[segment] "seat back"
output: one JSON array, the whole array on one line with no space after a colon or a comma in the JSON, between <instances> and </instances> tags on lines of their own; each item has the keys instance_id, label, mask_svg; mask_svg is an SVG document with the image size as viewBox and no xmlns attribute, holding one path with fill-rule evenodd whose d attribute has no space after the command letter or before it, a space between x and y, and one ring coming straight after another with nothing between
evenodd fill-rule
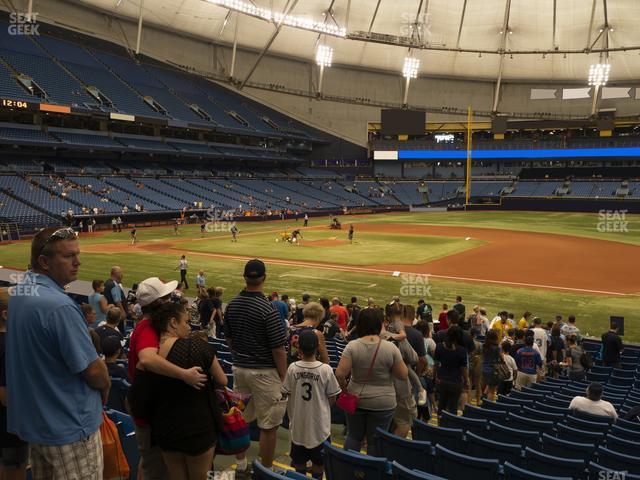
<instances>
[{"instance_id":1,"label":"seat back","mask_svg":"<svg viewBox=\"0 0 640 480\"><path fill-rule=\"evenodd\" d=\"M597 449L598 463L601 465L614 470L636 473L640 472L640 456L633 456L611 450L602 446Z\"/></svg>"},{"instance_id":2,"label":"seat back","mask_svg":"<svg viewBox=\"0 0 640 480\"><path fill-rule=\"evenodd\" d=\"M522 415L528 418L532 418L540 420L550 421L554 423L559 422L564 420L565 414L546 411L542 409L537 409L530 407L522 407Z\"/></svg>"},{"instance_id":3,"label":"seat back","mask_svg":"<svg viewBox=\"0 0 640 480\"><path fill-rule=\"evenodd\" d=\"M621 438L628 440L633 441L640 443L640 432L622 427L615 424L610 427L609 433Z\"/></svg>"},{"instance_id":4,"label":"seat back","mask_svg":"<svg viewBox=\"0 0 640 480\"><path fill-rule=\"evenodd\" d=\"M565 420L565 423L568 425L581 430L606 433L610 427L610 423L592 421L577 417L572 415L568 415Z\"/></svg>"},{"instance_id":5,"label":"seat back","mask_svg":"<svg viewBox=\"0 0 640 480\"><path fill-rule=\"evenodd\" d=\"M464 431L470 431L481 434L487 431L488 424L487 420L462 417L457 416L445 411L442 411L439 425L448 428L454 428L461 429Z\"/></svg>"},{"instance_id":6,"label":"seat back","mask_svg":"<svg viewBox=\"0 0 640 480\"><path fill-rule=\"evenodd\" d=\"M571 414L576 417L593 422L606 423L610 426L614 420L612 417L600 415L595 415L590 413L577 410L570 410Z\"/></svg>"},{"instance_id":7,"label":"seat back","mask_svg":"<svg viewBox=\"0 0 640 480\"><path fill-rule=\"evenodd\" d=\"M517 415L513 413L509 413L507 417L508 423L511 428L518 429L522 429L534 431L550 433L554 431L554 424L552 421L535 419Z\"/></svg>"},{"instance_id":8,"label":"seat back","mask_svg":"<svg viewBox=\"0 0 640 480\"><path fill-rule=\"evenodd\" d=\"M467 432L467 455L473 457L498 459L500 463L509 462L515 465L523 465L522 446L494 441L475 434L471 432Z\"/></svg>"},{"instance_id":9,"label":"seat back","mask_svg":"<svg viewBox=\"0 0 640 480\"><path fill-rule=\"evenodd\" d=\"M609 434L606 438L606 444L607 448L613 451L621 453L632 456L640 456L640 449L637 443L623 438L617 437L613 434Z\"/></svg>"},{"instance_id":10,"label":"seat back","mask_svg":"<svg viewBox=\"0 0 640 480\"><path fill-rule=\"evenodd\" d=\"M109 408L122 412L126 411L125 401L131 384L122 378L111 378L111 386L106 405Z\"/></svg>"},{"instance_id":11,"label":"seat back","mask_svg":"<svg viewBox=\"0 0 640 480\"><path fill-rule=\"evenodd\" d=\"M498 460L472 457L452 451L439 445L436 445L436 455L435 474L443 476L447 478L472 478L475 480L494 480L498 476L499 464Z\"/></svg>"},{"instance_id":12,"label":"seat back","mask_svg":"<svg viewBox=\"0 0 640 480\"><path fill-rule=\"evenodd\" d=\"M434 460L432 452L433 447L431 442L415 440L410 440L392 434L378 427L376 434L376 440L378 448L378 452L383 452L388 461L394 461L407 468L432 473Z\"/></svg>"},{"instance_id":13,"label":"seat back","mask_svg":"<svg viewBox=\"0 0 640 480\"><path fill-rule=\"evenodd\" d=\"M429 441L433 444L439 444L448 448L454 449L459 448L464 441L463 429L454 429L434 426L415 419L412 427L412 438L416 440Z\"/></svg>"},{"instance_id":14,"label":"seat back","mask_svg":"<svg viewBox=\"0 0 640 480\"><path fill-rule=\"evenodd\" d=\"M441 477L430 474L423 472L409 469L394 461L392 464L392 476L393 480L446 480Z\"/></svg>"},{"instance_id":15,"label":"seat back","mask_svg":"<svg viewBox=\"0 0 640 480\"><path fill-rule=\"evenodd\" d=\"M602 442L604 438L604 433L600 432L585 431L567 425L562 423L556 425L558 437L568 441L571 441L579 443L598 444Z\"/></svg>"},{"instance_id":16,"label":"seat back","mask_svg":"<svg viewBox=\"0 0 640 480\"><path fill-rule=\"evenodd\" d=\"M587 444L574 442L561 439L545 433L542 436L542 452L553 455L557 455L558 451L570 458L574 458L589 461L595 457L596 446L593 444Z\"/></svg>"},{"instance_id":17,"label":"seat back","mask_svg":"<svg viewBox=\"0 0 640 480\"><path fill-rule=\"evenodd\" d=\"M586 464L584 459L575 459L553 456L527 447L525 450L525 462L528 469L548 475L565 476L573 478L583 478Z\"/></svg>"},{"instance_id":18,"label":"seat back","mask_svg":"<svg viewBox=\"0 0 640 480\"><path fill-rule=\"evenodd\" d=\"M463 413L464 417L469 418L487 420L499 420L505 418L507 414L507 411L501 410L495 410L484 408L480 408L469 404L465 404Z\"/></svg>"},{"instance_id":19,"label":"seat back","mask_svg":"<svg viewBox=\"0 0 640 480\"><path fill-rule=\"evenodd\" d=\"M324 450L324 461L327 477L333 480L353 480L354 478L366 480L377 480L384 477L387 467L387 461L383 458L373 457L355 452L341 449L332 446L329 442L325 442L323 446Z\"/></svg>"},{"instance_id":20,"label":"seat back","mask_svg":"<svg viewBox=\"0 0 640 480\"><path fill-rule=\"evenodd\" d=\"M571 480L571 477L565 477L551 476L528 470L519 467L510 463L509 461L504 464L504 474L503 476L504 480Z\"/></svg>"},{"instance_id":21,"label":"seat back","mask_svg":"<svg viewBox=\"0 0 640 480\"><path fill-rule=\"evenodd\" d=\"M295 472L289 471L285 474L281 474L274 472L262 465L258 459L255 459L252 464L253 468L253 480L270 480L274 479L278 480L295 479L306 479L307 477L301 474Z\"/></svg>"},{"instance_id":22,"label":"seat back","mask_svg":"<svg viewBox=\"0 0 640 480\"><path fill-rule=\"evenodd\" d=\"M623 428L628 430L640 432L640 423L634 422L627 420L619 418L618 418L616 422L616 425Z\"/></svg>"},{"instance_id":23,"label":"seat back","mask_svg":"<svg viewBox=\"0 0 640 480\"><path fill-rule=\"evenodd\" d=\"M524 447L529 446L533 448L540 448L540 434L536 431L524 430L511 428L492 421L489 424L488 438L495 441L505 443L510 443L523 446Z\"/></svg>"},{"instance_id":24,"label":"seat back","mask_svg":"<svg viewBox=\"0 0 640 480\"><path fill-rule=\"evenodd\" d=\"M619 470L606 467L598 463L594 462L590 462L588 466L590 480L600 480L604 478L609 478L613 479L618 478L626 480L640 480L640 475L627 472L625 472L623 476Z\"/></svg>"}]
</instances>

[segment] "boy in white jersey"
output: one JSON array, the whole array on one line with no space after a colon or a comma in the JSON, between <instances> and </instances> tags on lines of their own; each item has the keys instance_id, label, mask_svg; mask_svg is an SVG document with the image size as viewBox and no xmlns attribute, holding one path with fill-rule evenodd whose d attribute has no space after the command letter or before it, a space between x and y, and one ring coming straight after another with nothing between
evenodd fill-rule
<instances>
[{"instance_id":1,"label":"boy in white jersey","mask_svg":"<svg viewBox=\"0 0 640 480\"><path fill-rule=\"evenodd\" d=\"M298 473L306 473L306 464L310 459L312 463L312 477L319 479L323 478L322 444L330 437L331 421L331 405L341 390L330 366L316 360L316 353L318 346L318 340L316 334L308 329L300 334L297 347L302 354L303 359L292 363L288 368L283 387L285 394L289 395L287 408L290 421L289 429L291 438L291 445L290 456L292 460L292 465Z\"/></svg>"}]
</instances>

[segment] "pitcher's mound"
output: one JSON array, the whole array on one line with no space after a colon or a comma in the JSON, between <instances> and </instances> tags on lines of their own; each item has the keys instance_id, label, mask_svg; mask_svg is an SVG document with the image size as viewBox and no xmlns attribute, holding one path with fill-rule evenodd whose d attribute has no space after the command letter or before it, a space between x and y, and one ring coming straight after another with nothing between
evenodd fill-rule
<instances>
[{"instance_id":1,"label":"pitcher's mound","mask_svg":"<svg viewBox=\"0 0 640 480\"><path fill-rule=\"evenodd\" d=\"M336 246L343 245L349 243L345 240L340 240L333 238L328 239L318 240L302 240L301 245L302 246L322 247L329 246Z\"/></svg>"}]
</instances>

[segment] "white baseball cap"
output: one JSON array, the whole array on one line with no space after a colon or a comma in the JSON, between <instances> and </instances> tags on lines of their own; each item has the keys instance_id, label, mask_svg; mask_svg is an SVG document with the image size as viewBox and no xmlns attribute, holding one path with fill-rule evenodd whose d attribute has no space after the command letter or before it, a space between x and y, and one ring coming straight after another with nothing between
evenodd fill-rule
<instances>
[{"instance_id":1,"label":"white baseball cap","mask_svg":"<svg viewBox=\"0 0 640 480\"><path fill-rule=\"evenodd\" d=\"M178 282L174 280L165 283L157 277L151 277L139 283L136 294L136 298L141 307L147 306L157 300L172 293L176 289Z\"/></svg>"}]
</instances>

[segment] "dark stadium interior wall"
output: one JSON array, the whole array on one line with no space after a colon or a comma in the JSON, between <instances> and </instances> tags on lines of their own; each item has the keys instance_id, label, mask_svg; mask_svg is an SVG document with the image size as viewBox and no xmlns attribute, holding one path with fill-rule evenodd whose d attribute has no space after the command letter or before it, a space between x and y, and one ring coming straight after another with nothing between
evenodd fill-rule
<instances>
[{"instance_id":1,"label":"dark stadium interior wall","mask_svg":"<svg viewBox=\"0 0 640 480\"><path fill-rule=\"evenodd\" d=\"M278 92L246 88L244 92L322 130L363 146L367 143L366 122L380 120L380 107L317 100ZM428 113L427 121L462 121L464 117L447 113L446 107L491 111L494 82L457 79L429 78L429 62L446 61L438 56L423 59L420 78L411 83L409 104L443 109L442 113ZM200 71L227 75L230 68L231 50L229 46L215 45L209 40L179 35L150 23L160 19L150 19L143 27L141 52L157 59L190 66ZM134 21L121 19L70 1L54 0L35 0L34 9L44 22L55 21L60 25L131 47L135 45L136 25ZM338 95L378 102L401 103L403 79L400 73L372 71L349 66L335 65L325 72L323 92L327 95ZM530 89L543 87L584 86L580 83L544 85L528 83L518 83L505 79L499 109L503 112L541 112L589 116L591 99L563 101L559 99L534 101L529 100ZM300 90L306 94L313 94L316 88L317 70L313 59L291 59L268 54L261 62L252 77L252 81ZM242 80L257 57L258 52L239 49L235 77ZM620 114L637 112L637 100L606 100L601 107L617 107ZM26 11L28 0L16 0L12 2L18 10ZM404 55L403 50L390 48L388 55ZM315 37L301 34L302 41L315 42ZM488 59L485 70L490 71L492 60ZM0 8L7 8L6 4L0 4ZM338 41L334 48L340 49ZM470 72L459 72L468 76Z\"/></svg>"}]
</instances>

